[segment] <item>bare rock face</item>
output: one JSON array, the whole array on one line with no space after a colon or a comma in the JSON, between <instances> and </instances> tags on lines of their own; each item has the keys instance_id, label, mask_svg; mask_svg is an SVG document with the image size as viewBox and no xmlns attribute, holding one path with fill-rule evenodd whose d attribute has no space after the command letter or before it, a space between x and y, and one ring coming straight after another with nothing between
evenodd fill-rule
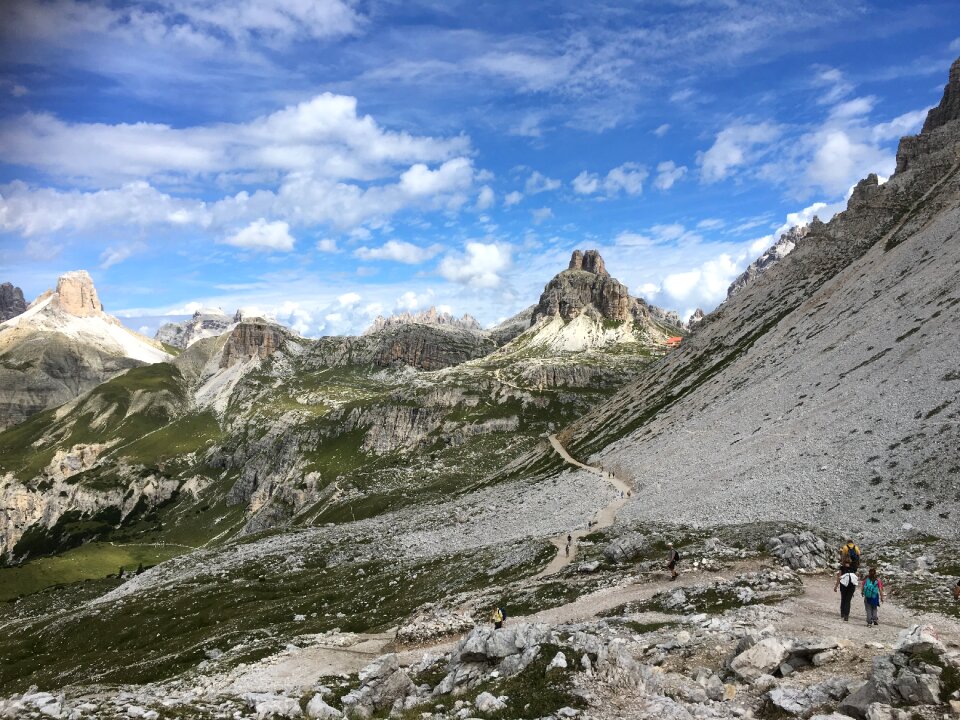
<instances>
[{"instance_id":1,"label":"bare rock face","mask_svg":"<svg viewBox=\"0 0 960 720\"><path fill-rule=\"evenodd\" d=\"M85 270L66 272L58 278L56 293L56 301L60 309L69 314L79 317L91 317L103 314L103 307L99 299L91 277Z\"/></svg>"},{"instance_id":2,"label":"bare rock face","mask_svg":"<svg viewBox=\"0 0 960 720\"><path fill-rule=\"evenodd\" d=\"M733 282L728 289L727 299L750 283L758 276L779 262L796 248L798 242L804 238L809 232L809 226L795 226L781 236L777 243L770 247L758 258L739 276ZM876 176L873 176L874 180L876 185ZM813 222L819 222L815 217Z\"/></svg>"},{"instance_id":3,"label":"bare rock face","mask_svg":"<svg viewBox=\"0 0 960 720\"><path fill-rule=\"evenodd\" d=\"M195 312L190 320L176 323L167 323L161 326L155 335L154 339L172 346L185 349L200 339L218 336L228 331L230 327L237 320L232 320L222 310L218 309L202 309Z\"/></svg>"},{"instance_id":4,"label":"bare rock face","mask_svg":"<svg viewBox=\"0 0 960 720\"><path fill-rule=\"evenodd\" d=\"M238 325L231 333L224 348L220 364L220 368L227 368L254 357L267 358L275 352L283 345L285 338L281 328L265 322L245 322Z\"/></svg>"},{"instance_id":5,"label":"bare rock face","mask_svg":"<svg viewBox=\"0 0 960 720\"><path fill-rule=\"evenodd\" d=\"M701 308L697 308L691 315L687 322L687 327L692 330L694 327L702 322L705 316L704 312Z\"/></svg>"},{"instance_id":6,"label":"bare rock face","mask_svg":"<svg viewBox=\"0 0 960 720\"><path fill-rule=\"evenodd\" d=\"M378 316L368 329L364 331L363 335L371 335L395 326L409 324L418 324L448 326L478 331L482 328L477 321L470 314L465 314L462 318L458 318L446 312L439 312L436 307L431 306L428 310L417 313L406 312L389 317Z\"/></svg>"},{"instance_id":7,"label":"bare rock face","mask_svg":"<svg viewBox=\"0 0 960 720\"><path fill-rule=\"evenodd\" d=\"M23 294L21 289L8 282L0 284L0 323L23 313L27 308Z\"/></svg>"},{"instance_id":8,"label":"bare rock face","mask_svg":"<svg viewBox=\"0 0 960 720\"><path fill-rule=\"evenodd\" d=\"M948 81L944 88L944 93L939 105L929 111L921 132L928 133L935 129L944 125L953 120L960 119L960 58L956 58L950 69Z\"/></svg>"},{"instance_id":9,"label":"bare rock face","mask_svg":"<svg viewBox=\"0 0 960 720\"><path fill-rule=\"evenodd\" d=\"M533 313L532 325L542 318L559 315L565 320L570 320L585 312L597 319L624 321L630 318L631 299L626 287L607 272L602 258L596 250L590 250L584 253L576 249L572 255L568 269L555 276L547 285Z\"/></svg>"}]
</instances>

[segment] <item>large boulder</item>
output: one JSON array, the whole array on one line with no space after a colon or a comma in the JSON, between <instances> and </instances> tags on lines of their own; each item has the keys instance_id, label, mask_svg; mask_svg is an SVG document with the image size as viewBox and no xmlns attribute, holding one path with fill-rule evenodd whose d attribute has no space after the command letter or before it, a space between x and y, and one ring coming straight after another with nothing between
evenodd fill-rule
<instances>
[{"instance_id":1,"label":"large boulder","mask_svg":"<svg viewBox=\"0 0 960 720\"><path fill-rule=\"evenodd\" d=\"M943 654L946 650L932 626L913 625L900 633L893 649L897 652L902 652L908 654L920 654L931 650L938 654Z\"/></svg>"},{"instance_id":2,"label":"large boulder","mask_svg":"<svg viewBox=\"0 0 960 720\"><path fill-rule=\"evenodd\" d=\"M827 567L833 563L833 556L826 542L809 531L798 533L787 532L769 539L767 543L767 549L770 554L779 559L794 570L809 570Z\"/></svg>"},{"instance_id":3,"label":"large boulder","mask_svg":"<svg viewBox=\"0 0 960 720\"><path fill-rule=\"evenodd\" d=\"M775 638L764 638L751 647L737 655L730 663L730 667L738 676L748 681L754 681L762 675L774 673L789 656L789 646Z\"/></svg>"}]
</instances>

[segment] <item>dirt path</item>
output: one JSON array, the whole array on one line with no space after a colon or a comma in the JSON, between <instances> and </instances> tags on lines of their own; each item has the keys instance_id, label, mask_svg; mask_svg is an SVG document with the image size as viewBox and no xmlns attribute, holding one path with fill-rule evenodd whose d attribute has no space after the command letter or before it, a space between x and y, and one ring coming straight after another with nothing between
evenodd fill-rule
<instances>
[{"instance_id":1,"label":"dirt path","mask_svg":"<svg viewBox=\"0 0 960 720\"><path fill-rule=\"evenodd\" d=\"M557 553L553 560L535 577L540 578L555 574L575 560L580 539L596 530L608 527L613 524L620 509L631 499L632 489L630 485L598 467L587 465L572 458L554 434L550 435L549 440L555 451L569 464L597 475L620 492L623 497L618 497L594 515L592 527L579 529L553 537L551 541L557 549ZM571 536L569 554L567 550L567 535Z\"/></svg>"}]
</instances>

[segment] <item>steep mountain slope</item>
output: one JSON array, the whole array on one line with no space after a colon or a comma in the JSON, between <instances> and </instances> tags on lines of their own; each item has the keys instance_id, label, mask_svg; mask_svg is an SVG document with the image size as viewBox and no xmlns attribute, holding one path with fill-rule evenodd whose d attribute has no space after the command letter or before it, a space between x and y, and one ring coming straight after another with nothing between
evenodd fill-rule
<instances>
[{"instance_id":1,"label":"steep mountain slope","mask_svg":"<svg viewBox=\"0 0 960 720\"><path fill-rule=\"evenodd\" d=\"M753 518L786 518L850 528L899 531L905 521L928 532L954 533L960 504L960 327L956 321L960 295L960 120L950 99L960 90L960 60L952 67L945 100L920 135L901 140L895 176L881 186L874 175L858 184L845 211L826 224L815 222L793 252L741 289L700 325L683 347L645 370L638 380L562 433L574 452L634 477L645 500L631 511L644 516L713 523Z\"/></svg>"},{"instance_id":2,"label":"steep mountain slope","mask_svg":"<svg viewBox=\"0 0 960 720\"><path fill-rule=\"evenodd\" d=\"M58 279L56 291L44 293L24 312L0 324L0 428L15 424L40 411L65 403L125 369L172 358L161 345L125 328L114 318L104 312L89 275L84 270L65 274Z\"/></svg>"}]
</instances>

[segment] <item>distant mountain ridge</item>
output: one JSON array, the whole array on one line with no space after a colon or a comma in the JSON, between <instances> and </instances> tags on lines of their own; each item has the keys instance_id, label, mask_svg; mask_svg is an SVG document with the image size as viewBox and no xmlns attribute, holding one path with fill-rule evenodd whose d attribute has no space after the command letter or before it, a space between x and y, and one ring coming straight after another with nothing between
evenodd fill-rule
<instances>
[{"instance_id":1,"label":"distant mountain ridge","mask_svg":"<svg viewBox=\"0 0 960 720\"><path fill-rule=\"evenodd\" d=\"M391 327L404 324L421 324L456 327L467 330L481 330L482 328L475 318L468 314L464 314L460 319L447 312L438 310L432 305L429 309L414 313L408 311L387 317L378 315L370 326L361 335L371 335Z\"/></svg>"}]
</instances>

